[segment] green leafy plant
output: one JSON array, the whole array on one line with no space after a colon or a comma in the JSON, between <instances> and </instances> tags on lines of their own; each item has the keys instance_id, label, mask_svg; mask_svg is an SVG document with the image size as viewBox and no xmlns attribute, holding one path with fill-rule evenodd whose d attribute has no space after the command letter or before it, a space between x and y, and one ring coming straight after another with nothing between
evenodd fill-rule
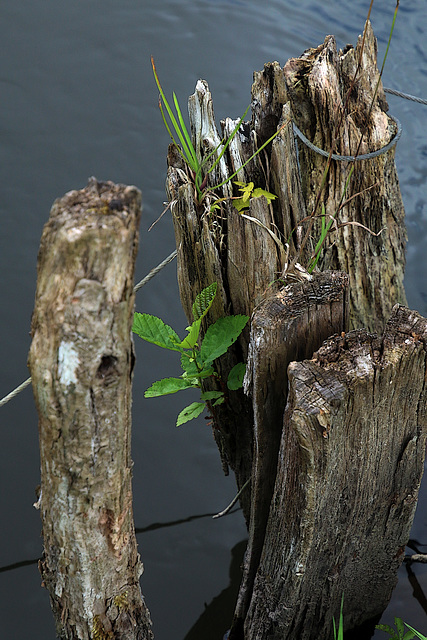
<instances>
[{"instance_id":1,"label":"green leafy plant","mask_svg":"<svg viewBox=\"0 0 427 640\"><path fill-rule=\"evenodd\" d=\"M420 640L427 640L427 636L423 635L408 624L403 622L402 618L394 617L395 629L389 625L383 624L378 624L375 628L389 634L389 640L412 640L417 637ZM334 640L343 640L344 636L343 611L344 594L342 595L338 629L336 625L335 618L333 618L333 626Z\"/></svg>"},{"instance_id":2,"label":"green leafy plant","mask_svg":"<svg viewBox=\"0 0 427 640\"><path fill-rule=\"evenodd\" d=\"M414 629L408 624L403 622L401 618L395 617L394 620L395 625L395 629L389 625L382 624L376 625L376 629L383 631L389 634L390 640L413 640L414 638L418 638L421 640L427 640L427 636L424 635ZM409 630L404 630L406 626Z\"/></svg>"},{"instance_id":3,"label":"green leafy plant","mask_svg":"<svg viewBox=\"0 0 427 640\"><path fill-rule=\"evenodd\" d=\"M246 183L238 181L233 182L239 187L239 189L243 194L242 196L234 200L233 205L239 212L249 208L250 199L259 197L264 196L267 200L269 205L277 196L261 188L255 188L253 182Z\"/></svg>"},{"instance_id":4,"label":"green leafy plant","mask_svg":"<svg viewBox=\"0 0 427 640\"><path fill-rule=\"evenodd\" d=\"M210 208L210 210L220 209L220 203L227 200L233 200L233 205L240 213L249 208L250 200L253 198L257 198L263 196L267 199L269 205L277 196L261 188L255 188L253 182L246 183L239 181L234 181L233 183L238 186L243 195L239 197L225 198L220 198L214 201Z\"/></svg>"},{"instance_id":5,"label":"green leafy plant","mask_svg":"<svg viewBox=\"0 0 427 640\"><path fill-rule=\"evenodd\" d=\"M155 80L159 91L159 106L165 126L175 146L183 158L189 169L194 183L199 204L208 192L212 191L226 184L230 181L273 140L287 123L287 121L247 159L245 163L223 182L213 187L207 187L207 177L216 167L240 128L243 121L249 109L249 105L228 138L222 139L218 146L214 149L202 160L198 155L193 145L187 128L175 93L173 91L173 101L175 109L175 114L167 99L158 76L153 57L150 57ZM222 148L219 154L215 156L220 147ZM166 117L165 109L169 119L170 125ZM214 162L210 162L215 157Z\"/></svg>"},{"instance_id":6,"label":"green leafy plant","mask_svg":"<svg viewBox=\"0 0 427 640\"><path fill-rule=\"evenodd\" d=\"M243 330L248 320L248 316L240 315L233 315L220 318L207 328L204 338L200 341L201 323L211 307L217 291L217 282L207 287L197 296L192 308L194 321L187 329L187 335L182 341L176 332L159 318L149 314L135 313L132 331L143 339L156 345L179 353L183 372L181 376L165 378L153 383L145 392L145 397L157 397L177 392L184 389L195 388L201 391L201 402L193 402L179 413L176 424L179 426L200 415L208 402L214 406L225 401L225 388L236 390L242 386L245 369L245 363L239 363L233 367L229 373L226 386L220 379L213 366L213 362L227 351ZM214 376L220 383L224 390L202 391L202 380Z\"/></svg>"}]
</instances>

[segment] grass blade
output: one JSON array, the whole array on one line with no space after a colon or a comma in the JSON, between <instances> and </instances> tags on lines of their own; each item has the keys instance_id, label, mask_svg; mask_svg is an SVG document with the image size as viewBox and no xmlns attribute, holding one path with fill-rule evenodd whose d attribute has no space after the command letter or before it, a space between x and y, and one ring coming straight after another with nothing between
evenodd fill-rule
<instances>
[{"instance_id":1,"label":"grass blade","mask_svg":"<svg viewBox=\"0 0 427 640\"><path fill-rule=\"evenodd\" d=\"M154 75L157 86L160 93L161 99L163 102L173 127L178 137L182 147L185 158L191 169L196 172L198 168L198 163L196 164L193 156L188 146L184 136L169 104L160 83L157 73L153 57L151 55L151 61ZM168 126L168 130L175 144L176 143ZM163 115L165 120L164 113Z\"/></svg>"},{"instance_id":2,"label":"grass blade","mask_svg":"<svg viewBox=\"0 0 427 640\"><path fill-rule=\"evenodd\" d=\"M189 151L192 157L194 164L197 165L199 164L197 159L196 152L193 146L187 129L184 121L182 115L177 98L175 92L173 92L173 97L174 103L181 129L185 137Z\"/></svg>"},{"instance_id":3,"label":"grass blade","mask_svg":"<svg viewBox=\"0 0 427 640\"><path fill-rule=\"evenodd\" d=\"M234 173L225 180L219 184L214 187L208 188L207 191L213 190L218 188L226 184L231 180L254 158L278 135L283 128L289 124L290 120L288 120L282 124L278 130L256 151L251 155L249 159L242 164Z\"/></svg>"},{"instance_id":4,"label":"grass blade","mask_svg":"<svg viewBox=\"0 0 427 640\"><path fill-rule=\"evenodd\" d=\"M204 160L201 166L205 164L219 148L222 144L223 147L219 155L216 159L214 163L208 172L210 173L217 165L221 159L228 147L240 128L242 123L244 120L250 107L249 104L233 131L230 135L226 140L222 140L215 148Z\"/></svg>"}]
</instances>

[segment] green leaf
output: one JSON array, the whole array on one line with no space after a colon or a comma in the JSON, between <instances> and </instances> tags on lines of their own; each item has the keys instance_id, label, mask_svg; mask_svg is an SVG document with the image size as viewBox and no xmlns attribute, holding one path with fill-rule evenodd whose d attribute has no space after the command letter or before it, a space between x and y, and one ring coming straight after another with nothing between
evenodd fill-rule
<instances>
[{"instance_id":1,"label":"green leaf","mask_svg":"<svg viewBox=\"0 0 427 640\"><path fill-rule=\"evenodd\" d=\"M196 418L202 413L205 408L205 403L201 402L193 402L188 406L183 409L179 414L177 418L176 426L179 426L191 420L192 419Z\"/></svg>"},{"instance_id":2,"label":"green leaf","mask_svg":"<svg viewBox=\"0 0 427 640\"><path fill-rule=\"evenodd\" d=\"M381 630L389 634L391 639L392 640L398 640L398 639L394 630L390 625L382 624L378 624L374 626L376 629Z\"/></svg>"},{"instance_id":3,"label":"green leaf","mask_svg":"<svg viewBox=\"0 0 427 640\"><path fill-rule=\"evenodd\" d=\"M216 295L217 289L217 283L215 282L210 285L201 291L197 296L193 304L192 309L193 316L195 321L201 320L206 314L209 310L211 306Z\"/></svg>"},{"instance_id":4,"label":"green leaf","mask_svg":"<svg viewBox=\"0 0 427 640\"><path fill-rule=\"evenodd\" d=\"M399 637L402 637L404 633L404 626L403 622L400 618L396 617L394 617L394 620L396 628L398 632Z\"/></svg>"},{"instance_id":5,"label":"green leaf","mask_svg":"<svg viewBox=\"0 0 427 640\"><path fill-rule=\"evenodd\" d=\"M241 211L249 208L249 202L245 201L244 198L238 198L232 200L233 205L236 209L237 211L241 212Z\"/></svg>"},{"instance_id":6,"label":"green leaf","mask_svg":"<svg viewBox=\"0 0 427 640\"><path fill-rule=\"evenodd\" d=\"M212 406L216 406L220 404L223 404L225 400L225 398L223 397L218 398L215 402L214 402Z\"/></svg>"},{"instance_id":7,"label":"green leaf","mask_svg":"<svg viewBox=\"0 0 427 640\"><path fill-rule=\"evenodd\" d=\"M216 391L212 390L214 391L207 391L202 393L201 396L202 400L206 401L207 400L211 400L215 399L216 400L223 397L224 395L222 391Z\"/></svg>"},{"instance_id":8,"label":"green leaf","mask_svg":"<svg viewBox=\"0 0 427 640\"><path fill-rule=\"evenodd\" d=\"M251 196L252 192L254 188L254 183L252 182L248 182L250 183L243 184L243 186L239 189L243 194L242 198L244 202L248 201Z\"/></svg>"},{"instance_id":9,"label":"green leaf","mask_svg":"<svg viewBox=\"0 0 427 640\"><path fill-rule=\"evenodd\" d=\"M144 396L148 398L149 397L156 397L165 395L175 393L183 389L194 387L190 380L183 378L172 378L166 378L155 382L145 391Z\"/></svg>"},{"instance_id":10,"label":"green leaf","mask_svg":"<svg viewBox=\"0 0 427 640\"><path fill-rule=\"evenodd\" d=\"M427 636L424 635L417 631L412 627L409 624L405 623L405 624L415 636L421 640L427 640ZM405 634L404 640L406 640L406 636ZM409 640L411 640L410 637Z\"/></svg>"},{"instance_id":11,"label":"green leaf","mask_svg":"<svg viewBox=\"0 0 427 640\"><path fill-rule=\"evenodd\" d=\"M188 352L184 352L181 356L181 365L184 372L182 375L183 378L192 378L198 380L197 384L199 384L200 380L208 377L214 374L213 367L204 365L200 358L200 354L196 351L197 365L193 358L189 356Z\"/></svg>"},{"instance_id":12,"label":"green leaf","mask_svg":"<svg viewBox=\"0 0 427 640\"><path fill-rule=\"evenodd\" d=\"M151 62L155 80L162 100L159 99L159 105L165 125L175 145L179 149L168 124L161 105L161 101L163 101L173 127L181 143L185 159L193 171L197 171L199 164L195 155L194 149L191 144L191 149L188 147L186 139L188 137L188 133L183 122L181 113L178 105L177 115L183 126L183 131L182 133L179 125L167 100L159 80L153 57L151 55ZM175 107L177 104L176 96L174 96Z\"/></svg>"},{"instance_id":13,"label":"green leaf","mask_svg":"<svg viewBox=\"0 0 427 640\"><path fill-rule=\"evenodd\" d=\"M269 205L275 198L276 200L277 196L261 188L257 188L253 190L252 196L253 198L257 198L263 196L267 199Z\"/></svg>"},{"instance_id":14,"label":"green leaf","mask_svg":"<svg viewBox=\"0 0 427 640\"><path fill-rule=\"evenodd\" d=\"M192 159L193 163L197 167L199 163L197 159L196 152L193 146L187 129L183 119L182 115L177 98L175 92L173 92L173 98L180 125L186 141L187 147Z\"/></svg>"},{"instance_id":15,"label":"green leaf","mask_svg":"<svg viewBox=\"0 0 427 640\"><path fill-rule=\"evenodd\" d=\"M246 364L242 362L237 364L230 370L227 381L227 385L228 389L233 390L237 390L243 386L243 380L246 370Z\"/></svg>"},{"instance_id":16,"label":"green leaf","mask_svg":"<svg viewBox=\"0 0 427 640\"><path fill-rule=\"evenodd\" d=\"M240 315L219 318L214 324L209 326L204 337L201 348L201 358L204 363L210 363L217 358L224 354L235 341L242 331L248 320L248 316Z\"/></svg>"},{"instance_id":17,"label":"green leaf","mask_svg":"<svg viewBox=\"0 0 427 640\"><path fill-rule=\"evenodd\" d=\"M263 196L267 199L269 205L274 199L278 198L275 195L261 188L254 188L254 183L252 182L246 183L238 181L234 181L234 184L240 186L239 191L243 192L243 196L241 198L237 198L233 199L233 206L240 212L245 209L249 208L249 200L252 198L257 198Z\"/></svg>"},{"instance_id":18,"label":"green leaf","mask_svg":"<svg viewBox=\"0 0 427 640\"><path fill-rule=\"evenodd\" d=\"M172 328L164 323L160 318L147 314L135 313L132 327L132 331L138 335L141 338L149 342L161 347L176 351L183 351L179 346L180 338Z\"/></svg>"},{"instance_id":19,"label":"green leaf","mask_svg":"<svg viewBox=\"0 0 427 640\"><path fill-rule=\"evenodd\" d=\"M190 327L187 327L188 334L185 339L176 346L178 346L184 349L192 349L196 346L200 331L201 322L201 318L194 321Z\"/></svg>"}]
</instances>

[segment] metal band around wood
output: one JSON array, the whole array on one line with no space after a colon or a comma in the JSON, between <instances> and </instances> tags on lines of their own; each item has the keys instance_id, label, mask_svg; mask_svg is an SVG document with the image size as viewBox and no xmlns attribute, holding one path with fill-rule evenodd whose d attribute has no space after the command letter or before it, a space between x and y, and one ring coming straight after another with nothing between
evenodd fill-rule
<instances>
[{"instance_id":1,"label":"metal band around wood","mask_svg":"<svg viewBox=\"0 0 427 640\"><path fill-rule=\"evenodd\" d=\"M352 161L365 160L373 158L385 153L394 146L395 146L402 134L402 126L399 120L391 115L387 114L390 119L395 123L397 129L395 135L389 143L376 151L356 156L348 155L340 155L332 153L331 156L333 160L350 162ZM296 125L297 124L293 123L293 128L295 135L299 137L310 149L325 157L329 157L330 153L318 147L309 141Z\"/></svg>"}]
</instances>

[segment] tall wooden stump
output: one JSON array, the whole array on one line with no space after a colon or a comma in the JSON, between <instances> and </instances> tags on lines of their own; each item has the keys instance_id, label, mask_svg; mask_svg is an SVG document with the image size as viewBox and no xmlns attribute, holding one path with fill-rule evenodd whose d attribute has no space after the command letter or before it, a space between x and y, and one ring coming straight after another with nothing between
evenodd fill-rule
<instances>
[{"instance_id":1,"label":"tall wooden stump","mask_svg":"<svg viewBox=\"0 0 427 640\"><path fill-rule=\"evenodd\" d=\"M142 567L137 550L132 511L131 410L131 386L134 358L131 331L134 306L133 275L138 243L138 228L141 212L141 196L137 188L98 182L93 178L84 190L70 192L55 202L42 236L38 260L38 277L29 361L34 394L38 411L41 464L41 493L39 503L43 526L44 554L40 567L44 585L49 591L58 637L70 640L120 638L124 640L146 640L152 638L150 616L141 595L139 583Z\"/></svg>"},{"instance_id":2,"label":"tall wooden stump","mask_svg":"<svg viewBox=\"0 0 427 640\"><path fill-rule=\"evenodd\" d=\"M338 272L317 273L311 280L288 285L262 302L253 314L245 386L245 391L251 396L254 415L254 458L252 478L252 498L248 545L245 557L243 578L236 607L233 634L237 638L236 629L240 629L247 612L252 593L254 581L265 542L266 529L276 480L280 442L282 437L283 419L288 390L288 366L293 360L309 358L322 342L331 335L345 331L348 323L347 311L348 289L348 279L346 275Z\"/></svg>"},{"instance_id":3,"label":"tall wooden stump","mask_svg":"<svg viewBox=\"0 0 427 640\"><path fill-rule=\"evenodd\" d=\"M207 319L209 323L230 312L251 315L251 324L230 352L216 364L223 380L234 363L249 354L246 387L252 397L231 393L227 403L212 409L215 436L225 468L233 468L239 488L251 477L251 490L240 495L250 537L230 640L327 638L332 614L339 615L339 603L347 579L354 607L346 603L347 626L376 614L386 605L411 524L421 475L425 423L424 396L414 371L407 380L409 396L420 400L418 409L402 397L399 363L393 360L396 351L387 351L391 324L383 338L358 337L366 352L350 351L347 374L338 373L340 396L329 372L312 374L310 389L305 387L298 405L286 405L289 382L291 404L296 396L292 364L287 379L286 368L291 360L310 358L325 338L337 332L336 345L354 343L340 334L348 328L365 328L381 335L395 303L405 303L403 283L405 241L404 214L394 162L394 148L387 146L397 133L397 123L387 115L387 104L376 65L377 45L369 22L362 39L338 53L333 36L282 67L274 61L255 74L252 89L252 120L242 125L213 173L206 176L209 191L197 199L192 175L173 146L169 148L167 190L171 203L178 255L178 280L183 307L191 322L191 306L198 292L216 280L219 293ZM189 102L190 125L199 159L211 163L222 151L221 138L216 129L208 83L199 80ZM366 466L368 479L380 469L378 491L393 477L395 491L378 518L382 524L388 508L383 552L373 536L377 561L357 561L363 546L369 547L369 532L376 527L377 504L364 478L355 474ZM244 216L237 212L230 197L242 195L230 182L215 188L237 172L236 179L273 192L278 199L252 198ZM381 411L381 395L403 402L394 421L387 468L380 454L379 433L390 429L389 415ZM335 221L311 280L306 270L321 232L321 213L324 224ZM363 381L369 421L359 398L358 412L349 413L354 379ZM352 465L354 487L328 487L328 477L343 478L345 462ZM368 572L378 588L377 597L352 598L358 587L363 591ZM302 437L293 425L305 423L303 401L316 406ZM339 556L326 545L328 555L323 558L321 547L333 527ZM322 298L321 286L333 288L341 282L341 297ZM410 362L411 346L400 344L398 329L391 339ZM227 118L221 124L224 137L230 136L238 121ZM296 293L301 287L306 297L301 311L294 316ZM414 366L424 373L423 348L420 341ZM349 516L352 531L361 530L354 547L346 534ZM249 157L277 132L272 144L245 164ZM308 395L323 381L322 402ZM326 516L325 495L334 501L330 523ZM383 388L383 369L389 371L388 396ZM364 425L363 445L352 436ZM295 142L293 123L306 137ZM345 306L345 278L349 281L349 307ZM369 158L352 162L348 157L369 153ZM329 161L318 149L340 155ZM413 459L404 452L412 445L417 450ZM374 343L382 345L379 353L369 351ZM411 507L406 508L405 490L410 496ZM217 198L221 208L210 208ZM340 410L342 423L334 421Z\"/></svg>"}]
</instances>

